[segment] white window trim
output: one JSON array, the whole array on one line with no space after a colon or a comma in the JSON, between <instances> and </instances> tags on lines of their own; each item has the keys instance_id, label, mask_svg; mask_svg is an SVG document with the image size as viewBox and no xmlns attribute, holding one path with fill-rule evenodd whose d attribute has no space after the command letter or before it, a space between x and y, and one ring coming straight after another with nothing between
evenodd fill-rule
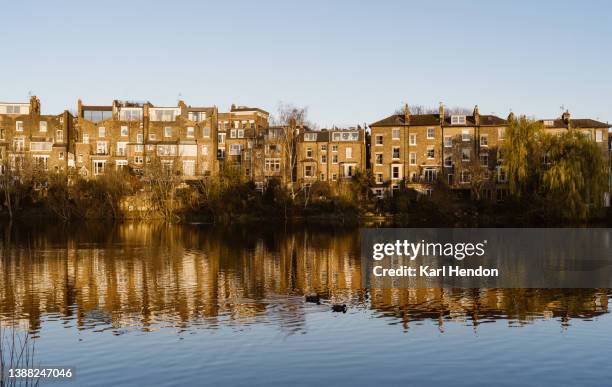
<instances>
[{"instance_id":1,"label":"white window trim","mask_svg":"<svg viewBox=\"0 0 612 387\"><path fill-rule=\"evenodd\" d=\"M392 158L393 160L397 160L401 159L401 147L397 146L394 146L392 149ZM395 149L398 149L398 155L396 158L395 155Z\"/></svg>"},{"instance_id":2,"label":"white window trim","mask_svg":"<svg viewBox=\"0 0 612 387\"><path fill-rule=\"evenodd\" d=\"M391 179L394 180L401 180L402 178L402 172L401 165L397 164L392 164L391 167ZM398 171L398 177L394 177L393 174L395 169L396 170Z\"/></svg>"},{"instance_id":3,"label":"white window trim","mask_svg":"<svg viewBox=\"0 0 612 387\"><path fill-rule=\"evenodd\" d=\"M392 140L400 140L401 138L401 130L398 128L393 128L392 131ZM396 138L395 134L397 131L398 135Z\"/></svg>"},{"instance_id":4,"label":"white window trim","mask_svg":"<svg viewBox=\"0 0 612 387\"><path fill-rule=\"evenodd\" d=\"M383 146L384 144L384 136L379 134L378 134L376 135L375 136L375 146ZM381 142L379 145L378 140L379 138L383 140Z\"/></svg>"},{"instance_id":5,"label":"white window trim","mask_svg":"<svg viewBox=\"0 0 612 387\"><path fill-rule=\"evenodd\" d=\"M435 128L427 128L427 139L435 139ZM433 135L431 137L430 134L430 130L433 131Z\"/></svg>"},{"instance_id":6,"label":"white window trim","mask_svg":"<svg viewBox=\"0 0 612 387\"><path fill-rule=\"evenodd\" d=\"M379 165L384 165L384 154L382 152L378 152L376 153L375 154L375 161L374 159L375 165L381 166ZM378 157L379 155L382 156L383 162L381 163L378 162Z\"/></svg>"},{"instance_id":7,"label":"white window trim","mask_svg":"<svg viewBox=\"0 0 612 387\"><path fill-rule=\"evenodd\" d=\"M488 134L481 134L480 137L480 146L483 147L488 147ZM482 140L484 138L486 142L484 145Z\"/></svg>"},{"instance_id":8,"label":"white window trim","mask_svg":"<svg viewBox=\"0 0 612 387\"><path fill-rule=\"evenodd\" d=\"M433 146L429 146L427 149L427 151L426 155L428 160L431 160L435 159L435 148ZM432 151L434 152L434 155L430 157L429 152Z\"/></svg>"},{"instance_id":9,"label":"white window trim","mask_svg":"<svg viewBox=\"0 0 612 387\"><path fill-rule=\"evenodd\" d=\"M444 136L444 147L447 148L452 148L452 136ZM448 138L450 140L448 144L447 141Z\"/></svg>"},{"instance_id":10,"label":"white window trim","mask_svg":"<svg viewBox=\"0 0 612 387\"><path fill-rule=\"evenodd\" d=\"M409 165L414 166L418 165L417 164L417 156L416 152L410 152L409 157Z\"/></svg>"}]
</instances>

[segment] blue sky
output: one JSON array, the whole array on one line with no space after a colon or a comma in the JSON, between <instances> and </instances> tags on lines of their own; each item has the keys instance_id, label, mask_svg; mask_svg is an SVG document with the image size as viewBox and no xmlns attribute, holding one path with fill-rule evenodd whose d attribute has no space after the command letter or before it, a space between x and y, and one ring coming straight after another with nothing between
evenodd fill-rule
<instances>
[{"instance_id":1,"label":"blue sky","mask_svg":"<svg viewBox=\"0 0 612 387\"><path fill-rule=\"evenodd\" d=\"M612 3L604 1L438 1L434 2L382 1L214 1L144 1L13 1L2 5L0 72L0 101L27 101L29 90L40 97L44 113L57 113L66 108L74 109L78 98L89 104L107 104L113 99L149 100L156 105L175 105L179 95L190 105L216 105L225 111L232 103L259 106L274 113L280 101L309 107L309 117L321 127L370 123L388 115L403 104L467 106L479 105L481 112L506 116L510 110L544 118L559 116L562 104L576 117L589 117L612 122Z\"/></svg>"}]
</instances>

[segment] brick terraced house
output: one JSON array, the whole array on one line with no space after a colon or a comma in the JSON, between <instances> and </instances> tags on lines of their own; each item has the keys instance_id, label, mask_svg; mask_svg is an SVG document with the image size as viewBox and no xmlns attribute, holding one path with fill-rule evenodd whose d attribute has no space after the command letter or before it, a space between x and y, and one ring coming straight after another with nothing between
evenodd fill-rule
<instances>
[{"instance_id":1,"label":"brick terraced house","mask_svg":"<svg viewBox=\"0 0 612 387\"><path fill-rule=\"evenodd\" d=\"M308 186L317 181L328 181L333 185L351 180L357 170L366 171L366 153L365 130L360 127L347 129L324 129L319 131L305 130L298 134L297 149L297 182L304 186Z\"/></svg>"},{"instance_id":2,"label":"brick terraced house","mask_svg":"<svg viewBox=\"0 0 612 387\"><path fill-rule=\"evenodd\" d=\"M385 191L399 188L402 182L422 193L431 193L438 180L442 179L453 189L464 190L491 200L504 200L508 193L507 182L507 172L502 165L503 155L500 149L504 141L508 121L515 118L511 112L507 120L493 115L482 115L476 105L471 115L445 113L444 105L440 104L438 114L411 114L406 104L403 114L395 114L371 124L371 157L370 161L376 185L372 190L381 197ZM542 121L545 132L559 133L573 129L582 131L600 145L604 153L607 148L608 124L589 119L570 119L569 112L565 112L560 119Z\"/></svg>"},{"instance_id":3,"label":"brick terraced house","mask_svg":"<svg viewBox=\"0 0 612 387\"><path fill-rule=\"evenodd\" d=\"M264 135L269 125L269 113L262 109L243 106L232 105L230 111L218 114L217 153L217 157L221 167L229 167L239 169L241 174L248 179L253 179L256 174L254 170L256 162L253 157L256 142Z\"/></svg>"},{"instance_id":4,"label":"brick terraced house","mask_svg":"<svg viewBox=\"0 0 612 387\"><path fill-rule=\"evenodd\" d=\"M8 168L17 168L27 163L44 171L72 171L92 179L110 169L127 169L142 175L146 165L155 162L186 180L218 175L224 168L233 168L242 178L253 181L261 191L271 179L278 179L284 186L292 181L305 188L317 181L329 182L332 187L350 181L357 171L371 169L375 182L372 192L381 197L404 184L424 194L430 193L440 181L447 183L450 188L491 200L503 200L507 194L507 173L502 165L503 155L500 150L512 112L507 119L480 113L477 105L470 114L449 113L441 103L437 114L412 114L406 104L402 113L392 115L370 125L370 142L366 144L366 131L362 128L311 130L305 127L269 126L270 114L261 108L232 105L228 112L219 112L216 106L193 107L180 100L176 106L156 106L148 102L137 103L114 100L110 105L86 105L78 100L76 117L67 111L57 115L42 115L38 98L34 96L26 103L0 103L0 174ZM577 129L593 140L610 161L610 124L590 119L573 119L566 110L560 118L541 120L544 130L550 133L560 133Z\"/></svg>"},{"instance_id":5,"label":"brick terraced house","mask_svg":"<svg viewBox=\"0 0 612 387\"><path fill-rule=\"evenodd\" d=\"M73 131L73 117L67 110L58 115L42 115L40 101L36 96L31 96L29 103L6 103L0 102L0 174L7 168L17 169L24 166L29 162L33 167L43 171L65 171L74 166L74 151L72 135Z\"/></svg>"},{"instance_id":6,"label":"brick terraced house","mask_svg":"<svg viewBox=\"0 0 612 387\"><path fill-rule=\"evenodd\" d=\"M138 173L142 173L145 164L157 160L166 168L178 172L186 179L209 175L216 169L216 121L217 109L213 107L190 107L180 100L177 107L157 107L149 103L138 103L113 101L111 105L101 106L83 105L79 99L75 128L76 168L83 176L96 176L102 174L108 168L130 168Z\"/></svg>"},{"instance_id":7,"label":"brick terraced house","mask_svg":"<svg viewBox=\"0 0 612 387\"><path fill-rule=\"evenodd\" d=\"M381 197L386 189L398 189L402 181L406 182L409 186L423 193L431 192L438 179L442 178L454 189L469 189L476 177L486 180L484 192L491 197L495 195L504 196L506 174L499 162L498 146L503 141L507 120L491 115L480 115L477 105L471 115L461 114L446 114L442 103L437 114L411 114L407 105L403 113L390 116L371 125L371 163L376 185L374 192Z\"/></svg>"}]
</instances>

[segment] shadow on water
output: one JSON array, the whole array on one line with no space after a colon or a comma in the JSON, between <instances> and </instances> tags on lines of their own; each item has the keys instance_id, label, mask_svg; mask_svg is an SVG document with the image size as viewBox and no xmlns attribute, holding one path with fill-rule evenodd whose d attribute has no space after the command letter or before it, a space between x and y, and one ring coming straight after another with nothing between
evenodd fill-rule
<instances>
[{"instance_id":1,"label":"shadow on water","mask_svg":"<svg viewBox=\"0 0 612 387\"><path fill-rule=\"evenodd\" d=\"M540 319L555 319L568 326L571 319L587 320L609 312L610 289L362 289L358 229L292 228L261 226L218 228L194 225L169 225L150 223L129 223L117 225L93 224L65 226L59 224L4 227L0 245L0 315L7 321L14 318L27 322L33 332L38 332L45 320L58 320L82 330L105 331L121 334L130 329L147 331L167 327L183 329L213 329L223 326L245 327L252 324L275 325L292 332L306 330L305 320L308 313L329 312L332 304L346 304L350 310L365 310L389 324L400 324L406 329L411 323L426 320L442 326L450 321L473 325L503 320L512 327ZM320 294L322 306L304 303L304 294Z\"/></svg>"}]
</instances>

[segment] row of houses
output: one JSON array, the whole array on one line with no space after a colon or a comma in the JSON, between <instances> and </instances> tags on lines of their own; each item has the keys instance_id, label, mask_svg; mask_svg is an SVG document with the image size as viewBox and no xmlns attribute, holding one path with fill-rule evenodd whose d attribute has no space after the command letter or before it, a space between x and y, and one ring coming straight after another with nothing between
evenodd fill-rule
<instances>
[{"instance_id":1,"label":"row of houses","mask_svg":"<svg viewBox=\"0 0 612 387\"><path fill-rule=\"evenodd\" d=\"M503 200L508 193L507 180L508 176L503 164L503 155L501 151L509 121L515 119L512 113L505 119L497 116L480 114L479 107L475 106L472 114L463 114L445 113L445 106L441 103L437 114L411 114L407 105L402 114L395 114L371 124L371 164L376 183L375 191L379 194L390 184L391 189L399 188L400 181L405 178L408 185L420 191L431 192L433 182L442 177L446 180L451 188L467 190L477 181L484 197L493 200ZM549 133L557 134L572 130L577 130L594 140L608 159L611 146L609 134L610 124L590 119L573 119L566 110L560 118L541 120L544 130Z\"/></svg>"},{"instance_id":2,"label":"row of houses","mask_svg":"<svg viewBox=\"0 0 612 387\"><path fill-rule=\"evenodd\" d=\"M87 178L103 174L110 169L128 169L140 175L147 165L156 162L187 180L212 176L229 167L263 187L271 178L286 182L293 181L307 187L318 180L336 184L351 180L359 170L371 169L375 180L374 192L381 197L386 190L398 189L402 181L422 192L431 192L433 184L442 176L454 189L468 189L477 178L485 196L493 200L502 200L507 192L507 173L502 165L503 155L500 151L509 119L481 114L477 105L471 114L449 114L441 103L437 114L411 114L407 104L402 113L392 115L369 125L369 132L362 128L312 130L295 122L285 126L271 126L269 113L260 108L232 105L228 112L222 112L215 106L190 106L179 100L177 106L155 106L148 102L141 103L114 101L109 105L85 105L79 99L75 114L65 111L58 115L42 115L39 98L33 96L28 103L0 103L0 173L7 168L16 168L27 160L43 170L58 172L72 170ZM579 130L596 142L606 154L610 148L609 124L590 119L573 119L567 110L559 119L542 120L546 132L559 133L570 130Z\"/></svg>"}]
</instances>

